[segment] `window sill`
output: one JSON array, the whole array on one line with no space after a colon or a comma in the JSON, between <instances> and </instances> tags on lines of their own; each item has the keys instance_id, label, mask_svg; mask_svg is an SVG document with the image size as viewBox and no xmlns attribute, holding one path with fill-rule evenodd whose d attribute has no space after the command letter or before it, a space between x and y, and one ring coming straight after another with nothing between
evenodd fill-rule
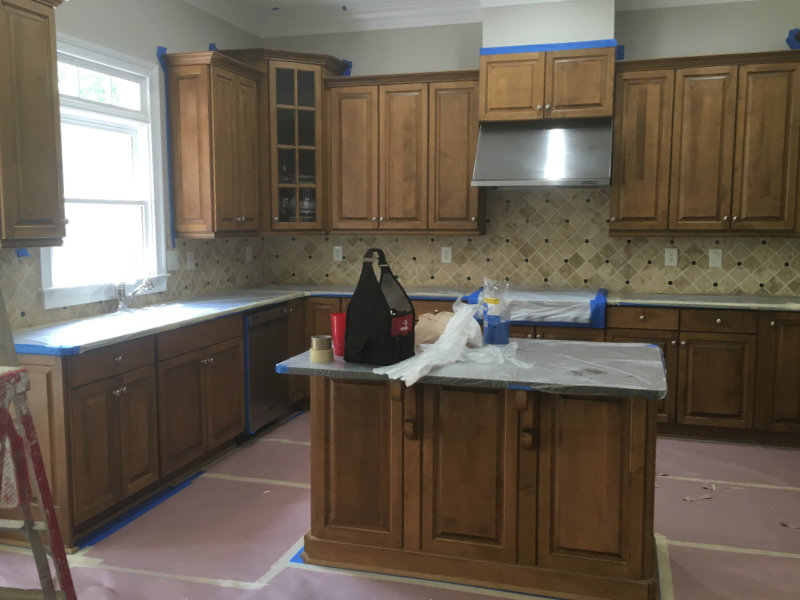
<instances>
[{"instance_id":1,"label":"window sill","mask_svg":"<svg viewBox=\"0 0 800 600\"><path fill-rule=\"evenodd\" d=\"M116 283L111 283L71 287L43 289L43 301L45 309L52 309L117 299ZM156 293L166 291L168 274L161 274L148 277L154 285L153 289L140 292L141 295ZM144 279L136 281L129 289L141 284Z\"/></svg>"}]
</instances>

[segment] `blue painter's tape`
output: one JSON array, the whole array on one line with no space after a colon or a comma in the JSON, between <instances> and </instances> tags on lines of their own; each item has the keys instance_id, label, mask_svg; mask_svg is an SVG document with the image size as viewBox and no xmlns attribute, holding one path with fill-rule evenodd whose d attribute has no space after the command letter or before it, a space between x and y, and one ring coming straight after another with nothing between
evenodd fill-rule
<instances>
[{"instance_id":1,"label":"blue painter's tape","mask_svg":"<svg viewBox=\"0 0 800 600\"><path fill-rule=\"evenodd\" d=\"M218 49L215 43L211 42L213 43L209 43L208 48L209 51L217 51Z\"/></svg>"},{"instance_id":2,"label":"blue painter's tape","mask_svg":"<svg viewBox=\"0 0 800 600\"><path fill-rule=\"evenodd\" d=\"M301 556L304 551L304 547L301 547L299 551L290 559L289 563L305 564L304 561Z\"/></svg>"},{"instance_id":3,"label":"blue painter's tape","mask_svg":"<svg viewBox=\"0 0 800 600\"><path fill-rule=\"evenodd\" d=\"M800 50L800 29L796 28L789 30L788 35L786 42L790 49L796 50Z\"/></svg>"},{"instance_id":4,"label":"blue painter's tape","mask_svg":"<svg viewBox=\"0 0 800 600\"><path fill-rule=\"evenodd\" d=\"M282 364L278 363L280 364L276 364L275 369L278 374L285 374L289 373L288 367L286 365Z\"/></svg>"},{"instance_id":5,"label":"blue painter's tape","mask_svg":"<svg viewBox=\"0 0 800 600\"><path fill-rule=\"evenodd\" d=\"M169 103L167 67L165 56L167 52L167 48L163 46L157 46L157 57L163 73L164 85L165 109L166 153L168 188L168 200L171 248L176 248L175 218L174 213L173 180L172 163L171 159L172 151L172 142L170 132Z\"/></svg>"},{"instance_id":6,"label":"blue painter's tape","mask_svg":"<svg viewBox=\"0 0 800 600\"><path fill-rule=\"evenodd\" d=\"M189 485L197 478L202 475L205 471L199 471L180 483L165 489L165 490L133 508L94 532L87 536L76 540L75 545L79 548L95 545L120 529Z\"/></svg>"},{"instance_id":7,"label":"blue painter's tape","mask_svg":"<svg viewBox=\"0 0 800 600\"><path fill-rule=\"evenodd\" d=\"M509 385L507 389L515 390L530 391L535 391L535 388L529 386L521 385Z\"/></svg>"},{"instance_id":8,"label":"blue painter's tape","mask_svg":"<svg viewBox=\"0 0 800 600\"><path fill-rule=\"evenodd\" d=\"M341 76L350 76L351 74L353 62L349 60L343 59L341 60L346 64L346 68L345 69L341 74Z\"/></svg>"},{"instance_id":9,"label":"blue painter's tape","mask_svg":"<svg viewBox=\"0 0 800 600\"><path fill-rule=\"evenodd\" d=\"M577 42L526 45L487 47L480 48L480 55L492 55L522 53L563 50L617 47L617 43L616 39L607 39L603 40L592 40Z\"/></svg>"},{"instance_id":10,"label":"blue painter's tape","mask_svg":"<svg viewBox=\"0 0 800 600\"><path fill-rule=\"evenodd\" d=\"M65 347L53 347L30 344L15 344L15 349L18 354L28 354L54 356L66 356L80 354L81 346Z\"/></svg>"},{"instance_id":11,"label":"blue painter's tape","mask_svg":"<svg viewBox=\"0 0 800 600\"><path fill-rule=\"evenodd\" d=\"M29 250L26 248L19 248L15 250L16 256L21 258L24 257L29 257L31 256Z\"/></svg>"},{"instance_id":12,"label":"blue painter's tape","mask_svg":"<svg viewBox=\"0 0 800 600\"><path fill-rule=\"evenodd\" d=\"M616 61L620 61L624 60L625 46L623 45L618 45L616 51Z\"/></svg>"}]
</instances>

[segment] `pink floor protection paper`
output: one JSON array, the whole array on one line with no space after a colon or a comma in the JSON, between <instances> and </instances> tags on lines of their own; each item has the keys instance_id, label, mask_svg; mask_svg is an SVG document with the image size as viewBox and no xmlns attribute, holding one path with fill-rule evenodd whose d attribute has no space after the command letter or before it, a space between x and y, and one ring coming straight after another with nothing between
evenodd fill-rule
<instances>
[{"instance_id":1,"label":"pink floor protection paper","mask_svg":"<svg viewBox=\"0 0 800 600\"><path fill-rule=\"evenodd\" d=\"M534 599L538 597L465 586L326 568L291 561L302 547L302 537L309 527L310 418L304 413L256 437L204 468L205 472L187 486L102 540L69 557L73 576L80 600L474 600L491 598ZM800 450L663 438L658 441L655 513L662 600L797 600L800 596ZM30 553L0 545L0 587L36 587L36 574Z\"/></svg>"}]
</instances>

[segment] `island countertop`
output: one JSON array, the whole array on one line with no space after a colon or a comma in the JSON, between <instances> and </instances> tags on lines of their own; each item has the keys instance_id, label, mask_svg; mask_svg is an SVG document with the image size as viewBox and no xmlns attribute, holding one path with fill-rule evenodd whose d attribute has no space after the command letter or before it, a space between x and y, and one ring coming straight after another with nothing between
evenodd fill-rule
<instances>
[{"instance_id":1,"label":"island countertop","mask_svg":"<svg viewBox=\"0 0 800 600\"><path fill-rule=\"evenodd\" d=\"M434 368L419 381L425 383L468 387L505 388L542 391L552 393L594 395L656 399L665 398L667 391L665 371L660 349L653 345L637 343L612 343L527 339L516 339L515 359L530 366L519 366L508 361L502 364L493 363L461 362ZM386 376L374 372L374 366L346 362L340 357L329 363L315 363L310 361L310 353L307 351L275 365L279 373L306 375L345 379L386 380Z\"/></svg>"}]
</instances>

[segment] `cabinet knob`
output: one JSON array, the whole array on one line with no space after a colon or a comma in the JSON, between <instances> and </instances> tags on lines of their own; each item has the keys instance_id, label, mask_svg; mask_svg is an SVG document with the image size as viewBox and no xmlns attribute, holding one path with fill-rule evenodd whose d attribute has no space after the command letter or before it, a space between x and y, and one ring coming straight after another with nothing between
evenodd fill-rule
<instances>
[{"instance_id":1,"label":"cabinet knob","mask_svg":"<svg viewBox=\"0 0 800 600\"><path fill-rule=\"evenodd\" d=\"M737 216L733 216L732 219L732 221L736 222L738 219L738 217Z\"/></svg>"},{"instance_id":2,"label":"cabinet knob","mask_svg":"<svg viewBox=\"0 0 800 600\"><path fill-rule=\"evenodd\" d=\"M127 394L127 387L125 386L124 385L121 389L121 393L123 394Z\"/></svg>"},{"instance_id":3,"label":"cabinet knob","mask_svg":"<svg viewBox=\"0 0 800 600\"><path fill-rule=\"evenodd\" d=\"M117 355L116 357L115 355L114 362L117 364L121 364L123 361L123 356L121 355Z\"/></svg>"},{"instance_id":4,"label":"cabinet knob","mask_svg":"<svg viewBox=\"0 0 800 600\"><path fill-rule=\"evenodd\" d=\"M118 398L121 396L122 392L121 388L114 390L111 393L113 396Z\"/></svg>"},{"instance_id":5,"label":"cabinet knob","mask_svg":"<svg viewBox=\"0 0 800 600\"><path fill-rule=\"evenodd\" d=\"M277 216L272 219L276 222L280 221L279 220L279 216L278 218Z\"/></svg>"},{"instance_id":6,"label":"cabinet knob","mask_svg":"<svg viewBox=\"0 0 800 600\"><path fill-rule=\"evenodd\" d=\"M536 339L542 339L542 334L536 334Z\"/></svg>"},{"instance_id":7,"label":"cabinet knob","mask_svg":"<svg viewBox=\"0 0 800 600\"><path fill-rule=\"evenodd\" d=\"M547 104L546 106L545 104L545 110L549 110L551 109L551 105Z\"/></svg>"},{"instance_id":8,"label":"cabinet knob","mask_svg":"<svg viewBox=\"0 0 800 600\"><path fill-rule=\"evenodd\" d=\"M774 321L770 321L770 327L774 327L776 326L776 322Z\"/></svg>"},{"instance_id":9,"label":"cabinet knob","mask_svg":"<svg viewBox=\"0 0 800 600\"><path fill-rule=\"evenodd\" d=\"M672 346L676 346L677 345L677 341L676 340L672 340L671 343Z\"/></svg>"},{"instance_id":10,"label":"cabinet knob","mask_svg":"<svg viewBox=\"0 0 800 600\"><path fill-rule=\"evenodd\" d=\"M534 337L534 335L532 334L528 334L527 337L529 339L533 339Z\"/></svg>"},{"instance_id":11,"label":"cabinet knob","mask_svg":"<svg viewBox=\"0 0 800 600\"><path fill-rule=\"evenodd\" d=\"M69 219L65 218L63 218L62 217L61 222L64 225L68 225L69 223Z\"/></svg>"},{"instance_id":12,"label":"cabinet knob","mask_svg":"<svg viewBox=\"0 0 800 600\"><path fill-rule=\"evenodd\" d=\"M722 322L721 318L717 318L715 321L716 324L718 325L722 324Z\"/></svg>"},{"instance_id":13,"label":"cabinet knob","mask_svg":"<svg viewBox=\"0 0 800 600\"><path fill-rule=\"evenodd\" d=\"M214 357L209 357L208 359L208 363L211 364L215 363L214 362Z\"/></svg>"},{"instance_id":14,"label":"cabinet knob","mask_svg":"<svg viewBox=\"0 0 800 600\"><path fill-rule=\"evenodd\" d=\"M639 316L639 320L643 322L644 320L645 322L645 314L644 316L643 314Z\"/></svg>"},{"instance_id":15,"label":"cabinet knob","mask_svg":"<svg viewBox=\"0 0 800 600\"><path fill-rule=\"evenodd\" d=\"M384 221L384 217L381 217L380 216L379 221L382 222Z\"/></svg>"},{"instance_id":16,"label":"cabinet knob","mask_svg":"<svg viewBox=\"0 0 800 600\"><path fill-rule=\"evenodd\" d=\"M543 106L541 105L537 105L537 110L541 111L543 108Z\"/></svg>"},{"instance_id":17,"label":"cabinet knob","mask_svg":"<svg viewBox=\"0 0 800 600\"><path fill-rule=\"evenodd\" d=\"M374 222L377 221L377 217L372 217L372 219L370 219Z\"/></svg>"},{"instance_id":18,"label":"cabinet knob","mask_svg":"<svg viewBox=\"0 0 800 600\"><path fill-rule=\"evenodd\" d=\"M728 216L726 215L725 214L722 218L723 221L727 221L728 220Z\"/></svg>"},{"instance_id":19,"label":"cabinet knob","mask_svg":"<svg viewBox=\"0 0 800 600\"><path fill-rule=\"evenodd\" d=\"M681 341L680 344L682 346L686 346L686 341Z\"/></svg>"},{"instance_id":20,"label":"cabinet knob","mask_svg":"<svg viewBox=\"0 0 800 600\"><path fill-rule=\"evenodd\" d=\"M433 314L438 314L440 312L439 309L434 309L433 312Z\"/></svg>"},{"instance_id":21,"label":"cabinet knob","mask_svg":"<svg viewBox=\"0 0 800 600\"><path fill-rule=\"evenodd\" d=\"M477 217L474 217L474 215L471 219L472 222L476 222L477 221Z\"/></svg>"},{"instance_id":22,"label":"cabinet knob","mask_svg":"<svg viewBox=\"0 0 800 600\"><path fill-rule=\"evenodd\" d=\"M616 217L612 217L608 220L611 222L615 222L616 221Z\"/></svg>"}]
</instances>

